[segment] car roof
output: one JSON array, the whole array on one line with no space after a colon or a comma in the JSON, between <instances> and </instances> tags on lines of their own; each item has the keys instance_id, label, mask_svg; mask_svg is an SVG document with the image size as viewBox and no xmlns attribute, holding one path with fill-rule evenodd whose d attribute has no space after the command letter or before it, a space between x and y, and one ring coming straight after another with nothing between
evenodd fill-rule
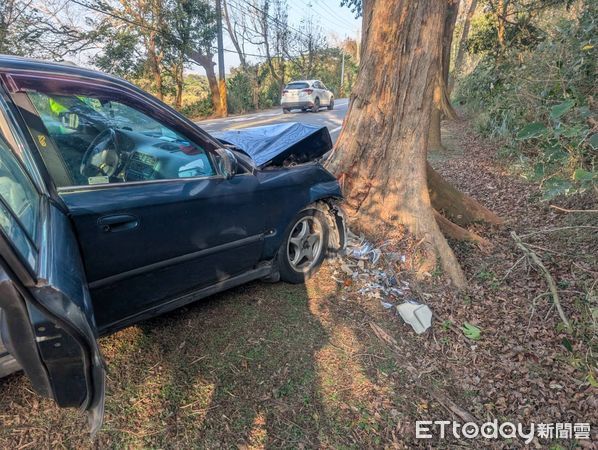
<instances>
[{"instance_id":1,"label":"car roof","mask_svg":"<svg viewBox=\"0 0 598 450\"><path fill-rule=\"evenodd\" d=\"M68 62L55 62L9 55L0 54L0 72L8 70L9 71L13 70L29 72L42 72L72 76L77 76L100 79L108 81L123 82L121 78L98 71L81 67Z\"/></svg>"}]
</instances>

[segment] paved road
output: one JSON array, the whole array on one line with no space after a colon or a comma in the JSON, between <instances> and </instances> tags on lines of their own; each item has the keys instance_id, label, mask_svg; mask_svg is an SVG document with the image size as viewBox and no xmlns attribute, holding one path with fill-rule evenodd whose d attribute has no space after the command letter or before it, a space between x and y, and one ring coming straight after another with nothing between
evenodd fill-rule
<instances>
[{"instance_id":1,"label":"paved road","mask_svg":"<svg viewBox=\"0 0 598 450\"><path fill-rule=\"evenodd\" d=\"M335 102L335 110L329 111L325 108L321 109L318 113L294 111L289 114L283 114L281 108L270 109L245 115L233 116L222 119L215 119L199 121L198 125L207 131L219 131L229 129L239 129L257 126L288 122L298 122L315 125L324 125L328 127L333 141L337 139L341 129L343 119L348 109L348 99L337 99Z\"/></svg>"}]
</instances>

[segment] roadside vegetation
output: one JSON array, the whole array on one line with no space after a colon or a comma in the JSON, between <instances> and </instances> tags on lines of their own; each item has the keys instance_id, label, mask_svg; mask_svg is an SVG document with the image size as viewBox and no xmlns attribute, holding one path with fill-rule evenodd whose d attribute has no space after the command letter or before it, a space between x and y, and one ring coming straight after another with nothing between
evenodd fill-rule
<instances>
[{"instance_id":1,"label":"roadside vegetation","mask_svg":"<svg viewBox=\"0 0 598 450\"><path fill-rule=\"evenodd\" d=\"M223 27L234 45L225 51L236 55L241 63L227 74L226 94L221 92L215 68L216 54L216 15L214 2L206 0L51 0L47 2L18 0L8 0L0 6L0 53L4 53L62 61L77 60L82 63L129 80L194 119L240 113L279 105L283 86L295 79L320 79L338 97L349 95L356 77L358 61L358 45L354 39L330 38L317 17L308 8L299 25L289 25L287 0L223 0ZM199 71L206 75L193 74Z\"/></svg>"},{"instance_id":2,"label":"roadside vegetation","mask_svg":"<svg viewBox=\"0 0 598 450\"><path fill-rule=\"evenodd\" d=\"M528 179L540 184L544 199L549 200L560 194L588 191L595 191L598 180L597 162L598 148L597 96L598 8L595 2L523 2L519 5L515 1L505 20L505 42L501 44L497 33L498 27L492 11L481 10L473 17L470 34L465 40L470 59L459 70L455 100L463 105L470 116L474 117L474 125L484 135L498 138L501 143L500 154L513 162L513 169Z\"/></svg>"}]
</instances>

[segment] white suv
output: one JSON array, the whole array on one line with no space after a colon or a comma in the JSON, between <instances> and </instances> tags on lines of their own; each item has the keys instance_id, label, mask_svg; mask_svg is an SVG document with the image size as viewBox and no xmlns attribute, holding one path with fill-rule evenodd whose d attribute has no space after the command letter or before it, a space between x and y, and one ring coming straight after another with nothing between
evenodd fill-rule
<instances>
[{"instance_id":1,"label":"white suv","mask_svg":"<svg viewBox=\"0 0 598 450\"><path fill-rule=\"evenodd\" d=\"M332 92L328 90L324 84L318 80L301 80L288 83L282 93L281 104L284 114L288 113L293 109L310 110L317 113L321 107L327 107L328 111L334 109L334 97Z\"/></svg>"}]
</instances>

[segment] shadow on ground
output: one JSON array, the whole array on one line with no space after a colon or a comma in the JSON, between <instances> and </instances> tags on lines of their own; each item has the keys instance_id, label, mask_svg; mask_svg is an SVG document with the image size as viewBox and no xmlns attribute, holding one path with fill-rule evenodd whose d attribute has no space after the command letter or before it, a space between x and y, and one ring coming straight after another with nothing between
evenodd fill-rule
<instances>
[{"instance_id":1,"label":"shadow on ground","mask_svg":"<svg viewBox=\"0 0 598 450\"><path fill-rule=\"evenodd\" d=\"M109 367L105 423L95 442L89 442L84 419L76 412L60 410L33 393L26 378L20 374L0 381L0 447L114 447L209 448L226 447L254 448L351 447L372 446L394 439L390 434L397 424L396 398L385 377L396 368L392 358L380 347L368 347L360 312L346 310L336 284L326 269L306 285L252 283L127 329L100 341Z\"/></svg>"}]
</instances>

